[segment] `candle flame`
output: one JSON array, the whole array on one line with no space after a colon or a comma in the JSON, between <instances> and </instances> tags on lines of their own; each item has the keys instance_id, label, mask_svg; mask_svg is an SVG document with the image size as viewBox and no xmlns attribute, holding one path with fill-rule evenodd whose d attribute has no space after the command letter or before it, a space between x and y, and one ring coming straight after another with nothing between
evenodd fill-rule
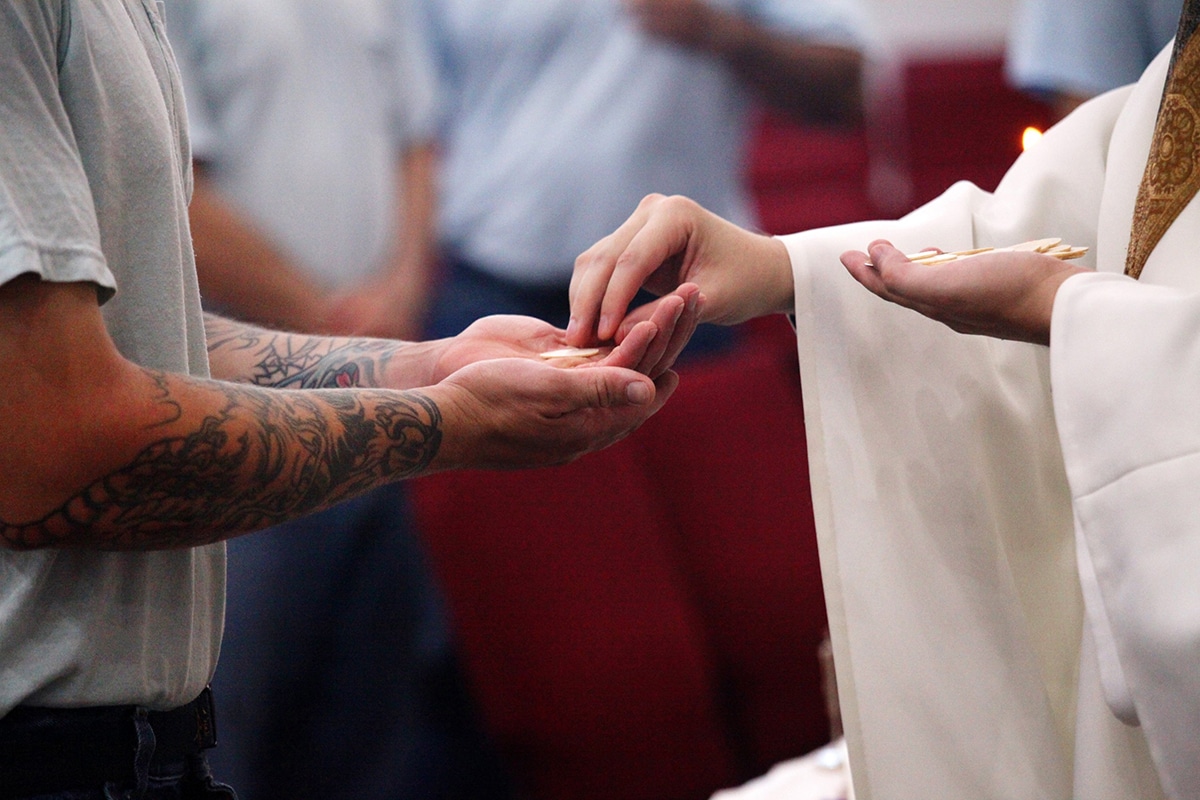
<instances>
[{"instance_id":1,"label":"candle flame","mask_svg":"<svg viewBox=\"0 0 1200 800\"><path fill-rule=\"evenodd\" d=\"M1027 151L1041 140L1043 135L1042 131L1034 127L1027 127L1022 134L1022 147L1023 151Z\"/></svg>"}]
</instances>

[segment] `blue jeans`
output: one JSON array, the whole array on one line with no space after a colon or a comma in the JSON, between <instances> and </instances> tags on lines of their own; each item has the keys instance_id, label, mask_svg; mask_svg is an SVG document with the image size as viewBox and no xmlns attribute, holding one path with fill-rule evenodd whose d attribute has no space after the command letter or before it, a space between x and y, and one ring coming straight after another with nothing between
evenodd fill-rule
<instances>
[{"instance_id":1,"label":"blue jeans","mask_svg":"<svg viewBox=\"0 0 1200 800\"><path fill-rule=\"evenodd\" d=\"M74 790L24 797L19 800L236 800L236 793L229 787L215 782L209 773L207 764L202 755L193 757L202 764L179 763L172 769L167 768L145 776L145 787L139 787L136 782L131 784L111 783L91 790Z\"/></svg>"},{"instance_id":2,"label":"blue jeans","mask_svg":"<svg viewBox=\"0 0 1200 800\"><path fill-rule=\"evenodd\" d=\"M15 763L0 763L0 800L238 800L235 793L230 787L214 782L203 751L165 757L158 751L158 740L144 709L131 709L122 726L125 731L132 727L132 747L121 757L100 759L104 774L126 774L125 779L85 781L65 776L64 772L88 750L86 737L72 736L78 731L77 718L70 713L43 715L31 722L0 720L0 724L9 723L6 737L22 740L36 730L36 738L46 741L60 735L63 743L72 742L64 751L21 760ZM56 783L71 785L70 789L45 791ZM32 785L39 786L30 795L27 788Z\"/></svg>"},{"instance_id":3,"label":"blue jeans","mask_svg":"<svg viewBox=\"0 0 1200 800\"><path fill-rule=\"evenodd\" d=\"M96 789L64 791L25 797L19 800L236 800L236 795L231 788L215 782L208 773L206 762L201 768L179 763L176 769L162 771L158 774L147 775L146 785L140 792L136 784L109 783ZM204 756L197 756L202 762Z\"/></svg>"}]
</instances>

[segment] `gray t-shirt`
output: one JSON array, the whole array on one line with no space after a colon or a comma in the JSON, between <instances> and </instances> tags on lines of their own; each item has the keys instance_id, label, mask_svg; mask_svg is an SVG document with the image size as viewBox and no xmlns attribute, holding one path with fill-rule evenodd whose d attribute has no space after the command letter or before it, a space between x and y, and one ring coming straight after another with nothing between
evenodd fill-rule
<instances>
[{"instance_id":1,"label":"gray t-shirt","mask_svg":"<svg viewBox=\"0 0 1200 800\"><path fill-rule=\"evenodd\" d=\"M203 326L186 210L190 187L190 165L184 109L174 62L163 32L161 10L154 0L0 0L0 284L28 272L56 282L92 281L101 288L104 319L115 344L127 358L146 367L200 376L208 374ZM0 552L0 716L18 704L65 706L137 703L163 709L187 702L202 690L214 669L222 627L225 555L223 544L200 548L135 554L79 551Z\"/></svg>"}]
</instances>

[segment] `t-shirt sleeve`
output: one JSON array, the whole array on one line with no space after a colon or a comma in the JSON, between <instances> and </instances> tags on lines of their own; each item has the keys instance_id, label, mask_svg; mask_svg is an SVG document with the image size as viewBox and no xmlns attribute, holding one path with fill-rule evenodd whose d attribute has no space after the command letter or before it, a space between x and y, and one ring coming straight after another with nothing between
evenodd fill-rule
<instances>
[{"instance_id":1,"label":"t-shirt sleeve","mask_svg":"<svg viewBox=\"0 0 1200 800\"><path fill-rule=\"evenodd\" d=\"M99 287L102 301L113 295L117 284L103 257L94 203L68 114L59 92L59 67L71 37L69 4L45 1L0 2L0 146L0 284L23 274L34 274L51 282L93 282Z\"/></svg>"}]
</instances>

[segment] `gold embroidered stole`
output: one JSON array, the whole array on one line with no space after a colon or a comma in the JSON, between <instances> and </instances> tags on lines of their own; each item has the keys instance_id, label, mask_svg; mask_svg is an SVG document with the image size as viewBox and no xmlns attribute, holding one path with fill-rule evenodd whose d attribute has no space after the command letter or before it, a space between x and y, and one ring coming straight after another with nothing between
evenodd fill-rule
<instances>
[{"instance_id":1,"label":"gold embroidered stole","mask_svg":"<svg viewBox=\"0 0 1200 800\"><path fill-rule=\"evenodd\" d=\"M1139 277L1148 257L1167 230L1200 188L1200 36L1193 35L1200 20L1200 0L1187 0L1182 14L1146 167L1135 205L1131 237L1127 255L1125 273L1135 278Z\"/></svg>"}]
</instances>

